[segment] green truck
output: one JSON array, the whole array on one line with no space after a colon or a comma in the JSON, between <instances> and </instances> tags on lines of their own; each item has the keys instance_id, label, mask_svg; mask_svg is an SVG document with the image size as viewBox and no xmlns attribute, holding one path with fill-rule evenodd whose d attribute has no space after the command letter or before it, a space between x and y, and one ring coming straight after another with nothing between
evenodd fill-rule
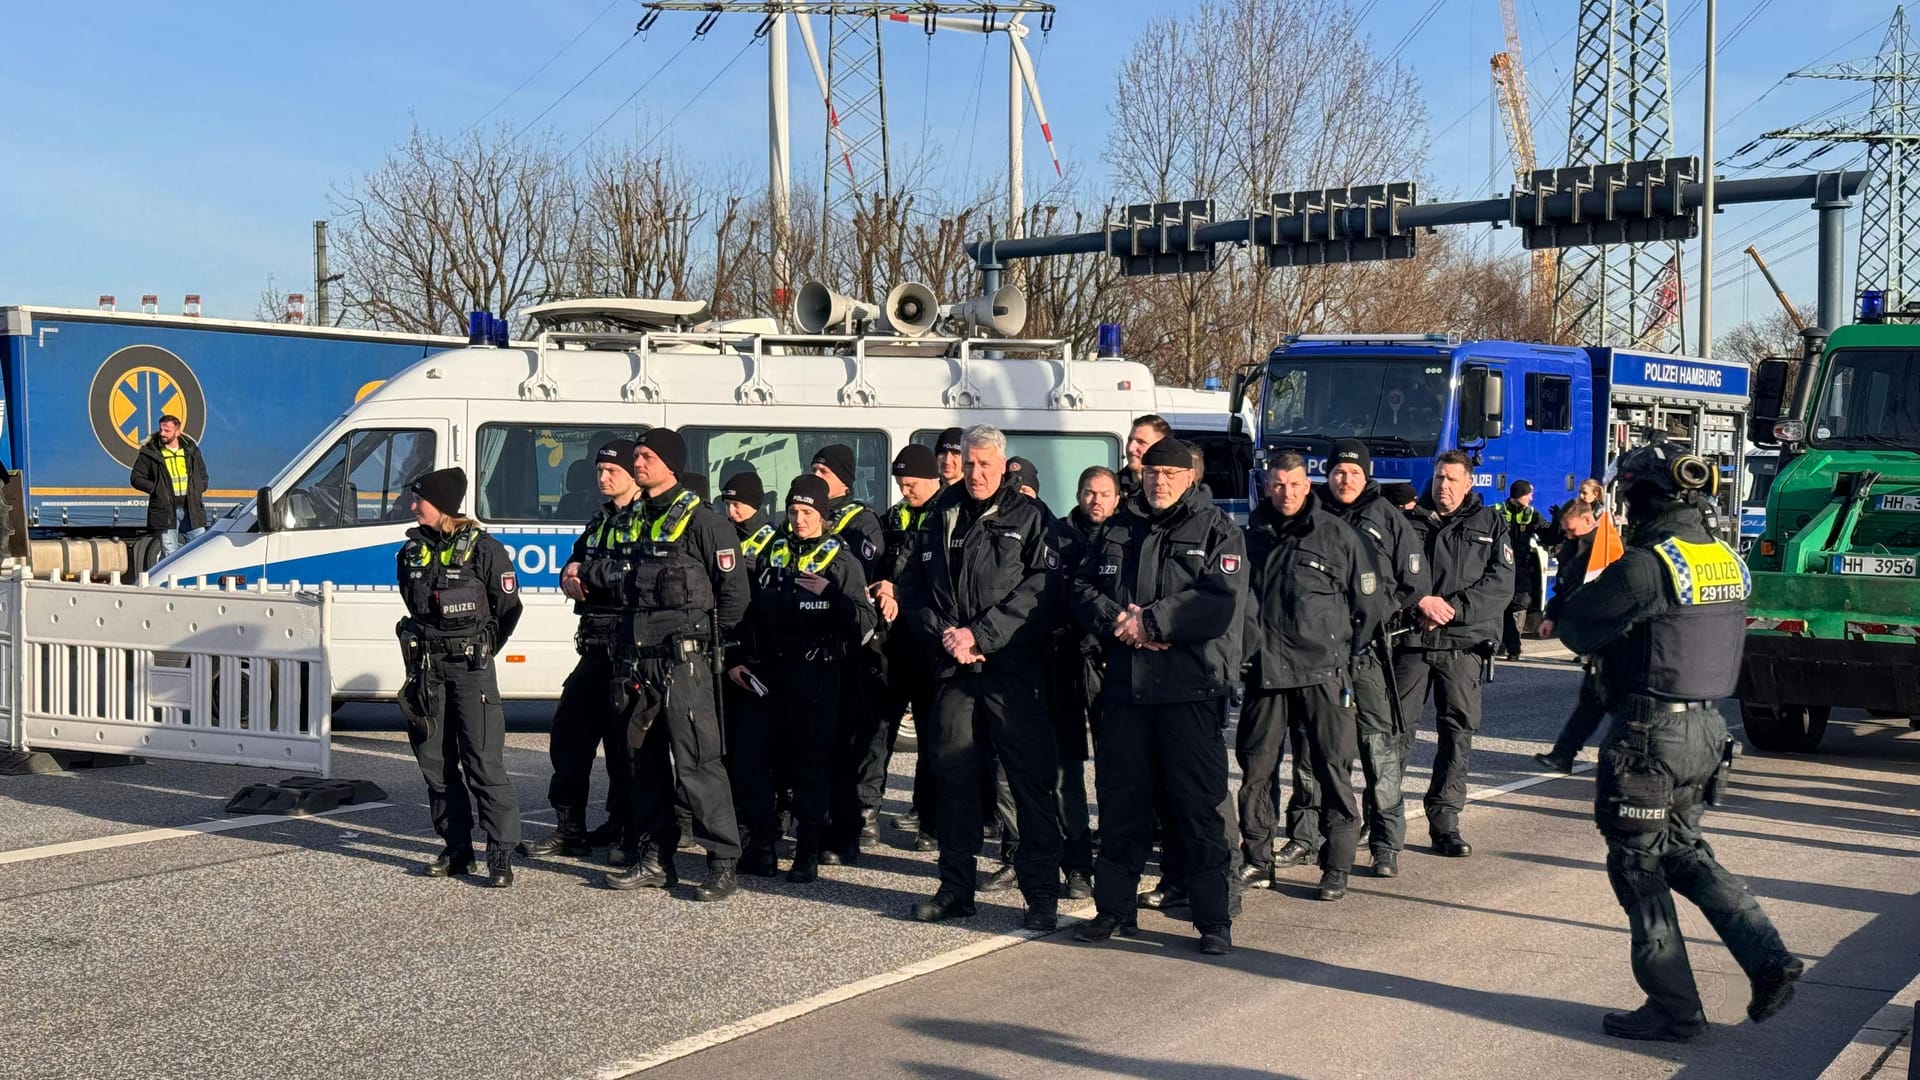
<instances>
[{"instance_id":1,"label":"green truck","mask_svg":"<svg viewBox=\"0 0 1920 1080\"><path fill-rule=\"evenodd\" d=\"M1862 322L1836 329L1823 343L1810 336L1807 356L1799 361L1766 360L1755 374L1749 441L1781 449L1781 466L1767 498L1765 526L1747 554L1753 581L1745 652L1738 692L1747 740L1756 750L1811 753L1818 747L1833 707L1860 708L1920 725L1920 363L1920 324L1888 320L1875 293L1863 294Z\"/></svg>"}]
</instances>

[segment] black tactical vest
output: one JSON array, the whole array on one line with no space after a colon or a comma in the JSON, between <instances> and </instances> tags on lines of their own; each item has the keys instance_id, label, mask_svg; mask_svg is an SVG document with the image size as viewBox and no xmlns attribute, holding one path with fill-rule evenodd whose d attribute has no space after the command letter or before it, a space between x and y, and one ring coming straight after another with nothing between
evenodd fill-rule
<instances>
[{"instance_id":1,"label":"black tactical vest","mask_svg":"<svg viewBox=\"0 0 1920 1080\"><path fill-rule=\"evenodd\" d=\"M684 491L656 517L647 521L643 504L638 502L626 535L631 538L629 557L623 563L622 606L632 613L634 642L643 647L658 646L676 637L707 632L716 601L707 567L690 551L684 534L701 502L692 492Z\"/></svg>"},{"instance_id":2,"label":"black tactical vest","mask_svg":"<svg viewBox=\"0 0 1920 1080\"><path fill-rule=\"evenodd\" d=\"M417 541L410 542L403 559L407 575L402 587L407 608L424 632L433 637L456 638L478 634L491 616L486 586L470 564L483 533L471 524L453 535L449 544L435 549Z\"/></svg>"},{"instance_id":3,"label":"black tactical vest","mask_svg":"<svg viewBox=\"0 0 1920 1080\"><path fill-rule=\"evenodd\" d=\"M1627 692L1649 694L1666 700L1711 701L1734 692L1745 634L1746 601L1751 589L1747 568L1736 552L1721 541L1690 542L1671 536L1649 549L1661 562L1671 606L1665 613L1637 625L1627 637L1639 647L1631 651L1645 658L1644 686L1626 685Z\"/></svg>"},{"instance_id":4,"label":"black tactical vest","mask_svg":"<svg viewBox=\"0 0 1920 1080\"><path fill-rule=\"evenodd\" d=\"M761 631L776 654L784 655L797 650L826 650L827 655L839 655L847 642L835 636L834 600L828 595L815 596L794 583L799 573L824 574L830 565L847 550L844 541L827 536L804 541L783 532L769 545L760 565L759 586L771 606L771 618Z\"/></svg>"}]
</instances>

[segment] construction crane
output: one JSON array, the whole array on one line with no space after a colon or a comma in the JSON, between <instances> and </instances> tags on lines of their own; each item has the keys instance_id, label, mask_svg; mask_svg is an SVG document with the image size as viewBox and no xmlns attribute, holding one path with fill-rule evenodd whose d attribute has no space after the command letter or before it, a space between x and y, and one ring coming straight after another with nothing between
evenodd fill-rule
<instances>
[{"instance_id":1,"label":"construction crane","mask_svg":"<svg viewBox=\"0 0 1920 1080\"><path fill-rule=\"evenodd\" d=\"M1744 250L1752 259L1779 301L1798 330L1803 331L1807 329L1806 320L1789 299L1767 266L1756 246L1750 245Z\"/></svg>"},{"instance_id":2,"label":"construction crane","mask_svg":"<svg viewBox=\"0 0 1920 1080\"><path fill-rule=\"evenodd\" d=\"M1500 103L1516 184L1528 184L1536 167L1536 158L1521 50L1517 14L1514 0L1501 0L1506 50L1493 56L1490 60L1494 90ZM1550 309L1553 302L1553 260L1549 251L1542 249L1531 253L1530 287L1533 303Z\"/></svg>"}]
</instances>

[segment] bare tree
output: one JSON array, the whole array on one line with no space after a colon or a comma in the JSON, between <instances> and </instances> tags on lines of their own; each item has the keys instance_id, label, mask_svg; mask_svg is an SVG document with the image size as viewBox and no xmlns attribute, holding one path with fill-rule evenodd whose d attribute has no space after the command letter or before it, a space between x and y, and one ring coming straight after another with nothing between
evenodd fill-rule
<instances>
[{"instance_id":1,"label":"bare tree","mask_svg":"<svg viewBox=\"0 0 1920 1080\"><path fill-rule=\"evenodd\" d=\"M1771 311L1762 318L1743 323L1719 338L1715 345L1714 354L1721 358L1743 360L1751 366L1757 366L1760 361L1769 358L1796 358L1802 354L1803 342L1799 327L1784 309ZM1811 323L1805 314L1809 308L1796 304L1803 321Z\"/></svg>"},{"instance_id":2,"label":"bare tree","mask_svg":"<svg viewBox=\"0 0 1920 1080\"><path fill-rule=\"evenodd\" d=\"M405 144L390 151L381 167L333 196L338 219L335 244L342 266L344 292L362 322L373 327L421 333L460 332L468 309L488 309L504 316L549 293L548 273L567 263L565 244L572 238L573 180L551 135L512 139L506 128L473 131L452 143L416 128Z\"/></svg>"}]
</instances>

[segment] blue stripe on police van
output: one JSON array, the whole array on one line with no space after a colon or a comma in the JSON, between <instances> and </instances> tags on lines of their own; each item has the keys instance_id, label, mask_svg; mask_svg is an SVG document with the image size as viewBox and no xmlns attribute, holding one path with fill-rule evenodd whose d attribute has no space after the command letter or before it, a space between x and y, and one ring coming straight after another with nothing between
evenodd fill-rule
<instances>
[{"instance_id":1,"label":"blue stripe on police van","mask_svg":"<svg viewBox=\"0 0 1920 1080\"><path fill-rule=\"evenodd\" d=\"M259 562L243 563L205 572L210 582L226 575L242 575L256 581L263 573L269 582L331 583L337 586L392 587L395 583L396 556L399 544L377 544L295 558L274 559L263 567ZM502 531L494 533L511 556L522 589L558 588L560 572L578 532L568 531Z\"/></svg>"}]
</instances>

